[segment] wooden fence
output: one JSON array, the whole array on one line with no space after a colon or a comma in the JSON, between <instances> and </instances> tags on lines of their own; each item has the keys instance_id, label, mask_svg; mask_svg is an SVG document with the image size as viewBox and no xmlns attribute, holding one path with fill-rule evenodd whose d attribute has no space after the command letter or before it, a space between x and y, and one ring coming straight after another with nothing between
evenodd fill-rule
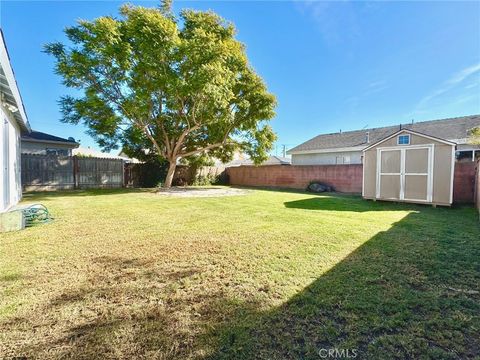
<instances>
[{"instance_id":1,"label":"wooden fence","mask_svg":"<svg viewBox=\"0 0 480 360\"><path fill-rule=\"evenodd\" d=\"M117 188L123 186L123 177L124 165L122 160L116 159L85 157L71 156L62 156L22 154L21 162L22 186L24 191L41 191L71 189L102 188Z\"/></svg>"},{"instance_id":2,"label":"wooden fence","mask_svg":"<svg viewBox=\"0 0 480 360\"><path fill-rule=\"evenodd\" d=\"M459 162L455 163L454 178L453 193L453 197L454 203L470 203L470 204L475 202L475 184L476 164L470 161L468 162Z\"/></svg>"},{"instance_id":3,"label":"wooden fence","mask_svg":"<svg viewBox=\"0 0 480 360\"><path fill-rule=\"evenodd\" d=\"M479 211L479 215L480 213L480 160L478 160L477 163L476 171L475 184L475 200L477 208Z\"/></svg>"}]
</instances>

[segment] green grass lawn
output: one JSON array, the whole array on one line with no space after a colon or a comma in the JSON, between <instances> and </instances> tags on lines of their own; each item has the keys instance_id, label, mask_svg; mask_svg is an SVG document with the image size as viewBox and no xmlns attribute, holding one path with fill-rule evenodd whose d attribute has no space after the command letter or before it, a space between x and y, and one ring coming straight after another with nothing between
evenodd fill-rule
<instances>
[{"instance_id":1,"label":"green grass lawn","mask_svg":"<svg viewBox=\"0 0 480 360\"><path fill-rule=\"evenodd\" d=\"M480 356L480 225L474 208L442 208L366 201L354 196L319 196L303 193L257 190L243 196L216 198L182 198L164 197L148 191L87 191L25 195L24 203L40 202L46 205L55 218L55 222L14 233L0 234L0 358L76 358L169 359L208 358L319 359L319 350L333 348L355 350L358 359L473 358Z\"/></svg>"}]
</instances>

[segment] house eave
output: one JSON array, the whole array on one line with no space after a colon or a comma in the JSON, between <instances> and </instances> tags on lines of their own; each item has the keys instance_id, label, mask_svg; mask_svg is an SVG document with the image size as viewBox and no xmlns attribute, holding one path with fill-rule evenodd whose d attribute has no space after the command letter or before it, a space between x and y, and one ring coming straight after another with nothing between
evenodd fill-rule
<instances>
[{"instance_id":1,"label":"house eave","mask_svg":"<svg viewBox=\"0 0 480 360\"><path fill-rule=\"evenodd\" d=\"M0 28L0 91L2 94L0 100L3 106L7 108L23 131L31 132L31 130L22 100L11 64L3 33Z\"/></svg>"},{"instance_id":2,"label":"house eave","mask_svg":"<svg viewBox=\"0 0 480 360\"><path fill-rule=\"evenodd\" d=\"M40 143L56 145L65 145L71 147L73 150L73 148L77 148L79 147L79 143L67 142L62 141L42 140L26 138L21 137L21 142Z\"/></svg>"},{"instance_id":3,"label":"house eave","mask_svg":"<svg viewBox=\"0 0 480 360\"><path fill-rule=\"evenodd\" d=\"M324 149L300 150L293 150L287 151L287 154L292 155L310 154L325 153L329 153L350 152L361 152L366 147L364 146L356 146L354 147L330 148Z\"/></svg>"}]
</instances>

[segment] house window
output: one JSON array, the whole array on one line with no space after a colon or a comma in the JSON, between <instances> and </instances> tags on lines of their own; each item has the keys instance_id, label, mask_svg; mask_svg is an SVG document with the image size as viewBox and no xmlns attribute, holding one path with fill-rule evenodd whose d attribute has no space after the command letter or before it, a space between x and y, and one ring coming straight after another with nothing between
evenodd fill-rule
<instances>
[{"instance_id":1,"label":"house window","mask_svg":"<svg viewBox=\"0 0 480 360\"><path fill-rule=\"evenodd\" d=\"M410 143L410 135L399 135L398 138L398 145L409 145Z\"/></svg>"},{"instance_id":2,"label":"house window","mask_svg":"<svg viewBox=\"0 0 480 360\"><path fill-rule=\"evenodd\" d=\"M69 151L66 149L53 149L47 148L46 150L46 154L49 155L65 156L69 156Z\"/></svg>"},{"instance_id":3,"label":"house window","mask_svg":"<svg viewBox=\"0 0 480 360\"><path fill-rule=\"evenodd\" d=\"M465 150L461 151L456 151L456 159L458 162L473 161L474 161L474 155L473 150Z\"/></svg>"},{"instance_id":4,"label":"house window","mask_svg":"<svg viewBox=\"0 0 480 360\"><path fill-rule=\"evenodd\" d=\"M350 156L336 156L336 160L335 163L338 164L350 164Z\"/></svg>"}]
</instances>

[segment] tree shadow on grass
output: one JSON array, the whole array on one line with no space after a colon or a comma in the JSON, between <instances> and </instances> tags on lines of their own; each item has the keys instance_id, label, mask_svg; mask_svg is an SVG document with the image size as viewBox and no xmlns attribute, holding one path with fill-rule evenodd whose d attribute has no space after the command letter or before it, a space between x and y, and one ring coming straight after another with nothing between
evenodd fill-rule
<instances>
[{"instance_id":1,"label":"tree shadow on grass","mask_svg":"<svg viewBox=\"0 0 480 360\"><path fill-rule=\"evenodd\" d=\"M480 270L478 266L478 257L480 253L480 228L473 209L450 210L452 223L445 223L445 217L437 217L438 210L419 207L422 211L411 213L387 230L376 235L307 287L278 308L265 312L251 313L234 325L228 324L220 331L222 335L216 353L210 358L221 359L317 359L329 349L349 350L351 356L354 351L359 359L385 359L442 358L446 359L473 358L480 356L480 339L477 334L480 323Z\"/></svg>"},{"instance_id":2,"label":"tree shadow on grass","mask_svg":"<svg viewBox=\"0 0 480 360\"><path fill-rule=\"evenodd\" d=\"M231 299L223 293L223 288L216 291L181 294L183 290L193 277L200 275L205 270L198 267L178 267L170 269L158 267L155 259L133 258L128 256L122 257L105 255L93 258L88 270L89 274L87 280L73 285L67 284L46 304L25 316L17 316L0 323L0 329L6 333L15 334L16 344L11 341L0 346L0 358L35 358L48 359L52 358L91 359L101 358L142 359L179 359L204 357L205 351L211 341L205 338L206 329L218 327L225 318L238 318L238 314L255 312L259 304L252 301L248 304Z\"/></svg>"}]
</instances>

